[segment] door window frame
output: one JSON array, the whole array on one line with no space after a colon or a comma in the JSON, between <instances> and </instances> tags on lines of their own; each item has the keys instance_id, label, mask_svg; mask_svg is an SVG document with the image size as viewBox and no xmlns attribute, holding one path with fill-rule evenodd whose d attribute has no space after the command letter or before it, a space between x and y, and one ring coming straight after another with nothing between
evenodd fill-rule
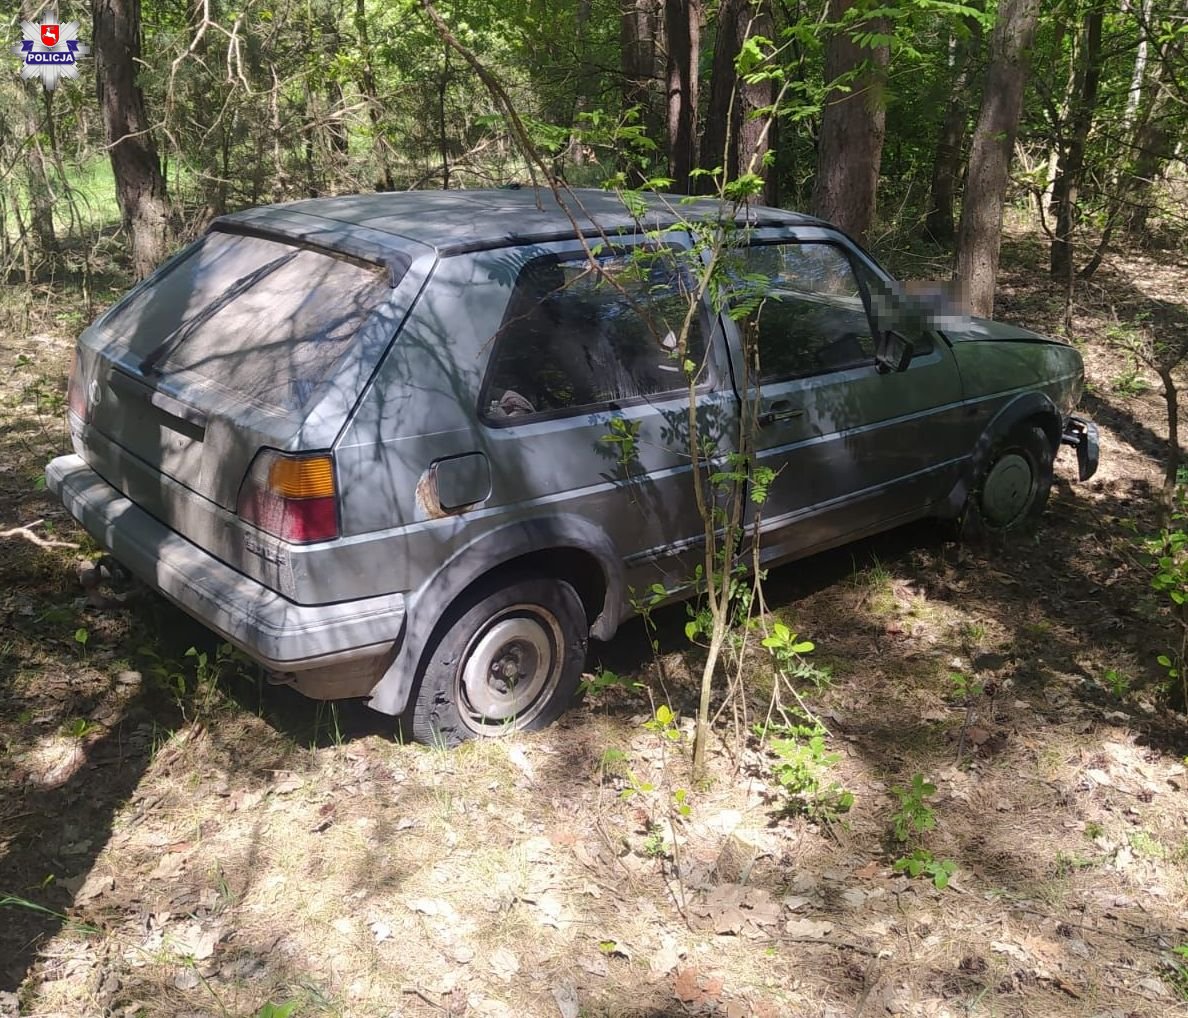
<instances>
[{"instance_id":1,"label":"door window frame","mask_svg":"<svg viewBox=\"0 0 1188 1018\"><path fill-rule=\"evenodd\" d=\"M792 244L809 245L828 245L839 250L849 266L857 285L872 343L877 346L878 331L871 310L869 290L858 269L854 251L843 235L818 227L810 228L794 227L790 228L763 228L753 231L745 247L750 248ZM860 362L808 372L778 375L753 379L752 386L759 388L829 375L875 367L875 358L873 352L868 362ZM731 359L735 367L737 380L744 377L742 360L744 356L740 323L731 319L733 330L731 341ZM874 266L863 265L874 271Z\"/></svg>"},{"instance_id":2,"label":"door window frame","mask_svg":"<svg viewBox=\"0 0 1188 1018\"><path fill-rule=\"evenodd\" d=\"M562 262L588 261L587 251L577 239L542 244L506 248L503 253L516 260L515 277L507 291L507 300L499 318L499 328L494 335L483 342L489 349L477 395L476 417L485 427L502 429L593 415L652 404L667 403L687 396L688 388L682 372L680 384L664 391L501 418L490 416L487 396L503 335L504 319L523 270L538 259L550 257ZM715 315L710 307L707 294L703 294L699 314L705 342L705 372L695 391L699 396L718 387L722 376L717 344L727 340L724 334L723 315ZM666 247L688 253L693 243L687 232L675 230L666 233L659 239L632 234L609 235L610 247L594 255L612 257L645 246ZM591 245L602 244L602 237L587 238Z\"/></svg>"}]
</instances>

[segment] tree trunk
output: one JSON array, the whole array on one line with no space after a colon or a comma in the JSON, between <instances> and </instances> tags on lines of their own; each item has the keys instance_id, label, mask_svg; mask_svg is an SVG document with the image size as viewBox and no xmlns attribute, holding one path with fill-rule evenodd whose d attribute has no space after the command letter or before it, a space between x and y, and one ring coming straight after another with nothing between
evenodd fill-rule
<instances>
[{"instance_id":1,"label":"tree trunk","mask_svg":"<svg viewBox=\"0 0 1188 1018\"><path fill-rule=\"evenodd\" d=\"M700 52L701 0L665 0L665 24L668 50L666 71L669 172L675 190L686 193L691 190L690 173L695 164L695 146L699 81L698 74Z\"/></svg>"},{"instance_id":2,"label":"tree trunk","mask_svg":"<svg viewBox=\"0 0 1188 1018\"><path fill-rule=\"evenodd\" d=\"M953 76L934 156L930 190L929 209L926 218L926 230L933 240L946 244L951 242L955 235L954 197L961 170L961 159L966 133L968 114L968 91L970 82L971 54L980 43L980 27L978 22L970 20L971 37L967 40L956 42L953 52Z\"/></svg>"},{"instance_id":3,"label":"tree trunk","mask_svg":"<svg viewBox=\"0 0 1188 1018\"><path fill-rule=\"evenodd\" d=\"M711 76L709 107L701 146L700 165L708 169L721 168L726 182L750 171L764 176L764 160L770 146L770 134L764 131L765 119L755 116L756 111L770 106L774 99L774 82L751 84L738 81L735 60L748 37L759 36L771 39L773 31L770 10L765 3L753 8L748 0L722 0L717 19ZM775 174L766 174L764 200L771 205L777 202ZM717 190L718 182L705 177L701 190L712 191Z\"/></svg>"},{"instance_id":4,"label":"tree trunk","mask_svg":"<svg viewBox=\"0 0 1188 1018\"><path fill-rule=\"evenodd\" d=\"M553 172L559 178L564 178L567 160L578 166L586 163L588 151L582 140L579 128L580 114L586 112L591 98L597 91L598 70L591 58L591 47L588 40L593 0L578 0L575 18L576 37L575 48L579 56L579 66L574 81L573 93L567 109L556 122L570 125L571 131L567 145L556 153L553 162Z\"/></svg>"},{"instance_id":5,"label":"tree trunk","mask_svg":"<svg viewBox=\"0 0 1188 1018\"><path fill-rule=\"evenodd\" d=\"M27 283L31 283L33 275L42 264L52 273L56 263L59 247L54 225L54 186L51 161L46 155L42 139L53 130L52 91L45 89L38 80L20 83L17 99L21 106L19 115L23 114L25 155L21 159L25 188L28 199L29 228L22 232ZM24 20L38 21L38 13L32 5L25 3L22 11Z\"/></svg>"},{"instance_id":6,"label":"tree trunk","mask_svg":"<svg viewBox=\"0 0 1188 1018\"><path fill-rule=\"evenodd\" d=\"M1010 164L1021 113L1030 47L1034 36L1039 10L1039 0L1002 0L990 44L990 57L977 124L973 136L956 251L956 274L974 314L991 316L1000 250L1002 221Z\"/></svg>"},{"instance_id":7,"label":"tree trunk","mask_svg":"<svg viewBox=\"0 0 1188 1018\"><path fill-rule=\"evenodd\" d=\"M1164 387L1168 425L1168 447L1162 495L1163 505L1169 510L1172 504L1179 471L1180 459L1180 446L1178 428L1178 391L1173 378L1171 369L1164 366L1158 366L1157 370Z\"/></svg>"},{"instance_id":8,"label":"tree trunk","mask_svg":"<svg viewBox=\"0 0 1188 1018\"><path fill-rule=\"evenodd\" d=\"M765 116L760 112L771 107L775 99L775 81L754 83L740 83L737 88L737 111L735 119L737 130L738 174L755 173L764 178L763 202L773 206L778 204L778 175L768 171L767 158L771 145L772 136L766 128L769 116ZM775 34L769 3L763 2L751 7L745 12L747 16L738 45L739 50L748 37L760 37L771 40Z\"/></svg>"},{"instance_id":9,"label":"tree trunk","mask_svg":"<svg viewBox=\"0 0 1188 1018\"><path fill-rule=\"evenodd\" d=\"M1078 195L1084 168L1085 147L1095 111L1100 69L1103 12L1099 9L1088 13L1081 43L1072 100L1072 111L1064 145L1058 164L1051 205L1055 218L1055 229L1050 251L1050 273L1070 287L1073 274L1073 247Z\"/></svg>"},{"instance_id":10,"label":"tree trunk","mask_svg":"<svg viewBox=\"0 0 1188 1018\"><path fill-rule=\"evenodd\" d=\"M1129 189L1132 203L1126 221L1126 232L1132 240L1146 240L1147 222L1152 207L1151 194L1154 184L1174 154L1177 136L1169 114L1171 105L1163 95L1155 98L1155 107L1136 133L1135 140L1136 153L1129 176Z\"/></svg>"},{"instance_id":11,"label":"tree trunk","mask_svg":"<svg viewBox=\"0 0 1188 1018\"><path fill-rule=\"evenodd\" d=\"M1160 122L1165 106L1164 74L1168 73L1168 64L1161 58L1152 80L1147 80L1150 53L1147 26L1150 22L1152 0L1143 0L1141 10L1140 37L1120 133L1124 148L1115 161L1116 165L1111 175L1111 192L1105 224L1098 243L1089 261L1079 274L1082 279L1090 279L1101 265L1109 248L1115 230L1120 224L1129 230L1133 221L1145 222L1147 212L1142 199L1149 187L1149 178L1145 180L1138 176L1140 171L1157 172L1161 163L1160 154L1170 154L1170 137L1165 137ZM1132 197L1138 197L1139 201L1131 205Z\"/></svg>"},{"instance_id":12,"label":"tree trunk","mask_svg":"<svg viewBox=\"0 0 1188 1018\"><path fill-rule=\"evenodd\" d=\"M885 130L885 105L883 96L889 53L887 46L864 47L852 37L860 31L887 32L886 22L882 19L834 30L826 43L824 77L829 84L841 80L849 85L848 91L834 86L826 96L818 142L817 165L812 202L814 213L861 241L874 221L878 180ZM838 23L854 4L854 0L829 0L828 16L831 22Z\"/></svg>"},{"instance_id":13,"label":"tree trunk","mask_svg":"<svg viewBox=\"0 0 1188 1018\"><path fill-rule=\"evenodd\" d=\"M365 0L356 0L354 20L361 60L357 86L367 101L368 117L372 127L373 149L379 161L380 177L376 184L376 190L391 191L395 189L388 144L382 128L381 111L366 14Z\"/></svg>"},{"instance_id":14,"label":"tree trunk","mask_svg":"<svg viewBox=\"0 0 1188 1018\"><path fill-rule=\"evenodd\" d=\"M656 76L656 49L657 15L653 0L621 0L620 33L620 48L622 80L622 104L625 111L634 108L638 110L639 122L651 138L657 136L650 86ZM645 179L637 165L627 167L635 184Z\"/></svg>"},{"instance_id":15,"label":"tree trunk","mask_svg":"<svg viewBox=\"0 0 1188 1018\"><path fill-rule=\"evenodd\" d=\"M438 99L438 140L441 164L442 189L447 191L450 187L449 134L448 130L447 103L450 68L450 46L444 45L442 72L439 80Z\"/></svg>"},{"instance_id":16,"label":"tree trunk","mask_svg":"<svg viewBox=\"0 0 1188 1018\"><path fill-rule=\"evenodd\" d=\"M1123 118L1123 136L1128 136L1134 124L1140 105L1148 60L1149 44L1147 27L1150 23L1153 0L1142 0L1139 33L1140 37L1136 51L1135 60ZM1128 2L1124 4L1124 9L1130 9L1132 5Z\"/></svg>"},{"instance_id":17,"label":"tree trunk","mask_svg":"<svg viewBox=\"0 0 1188 1018\"><path fill-rule=\"evenodd\" d=\"M732 48L737 38L736 19L739 8L744 5L737 0L722 0L714 27L715 37L712 61L707 115L701 139L699 164L703 169L712 170L719 168L728 179L732 174L732 164L737 167L737 151L730 148L732 128L732 103L736 78L734 59L736 51ZM716 182L708 177L702 177L697 190L708 193L716 189Z\"/></svg>"},{"instance_id":18,"label":"tree trunk","mask_svg":"<svg viewBox=\"0 0 1188 1018\"><path fill-rule=\"evenodd\" d=\"M57 258L58 246L53 217L54 205L51 167L43 147L41 126L38 115L38 93L50 95L37 80L24 90L26 136L29 140L24 163L24 173L29 202L29 235L26 242L31 242L35 249L30 254L30 260L34 267L45 261L51 269Z\"/></svg>"},{"instance_id":19,"label":"tree trunk","mask_svg":"<svg viewBox=\"0 0 1188 1018\"><path fill-rule=\"evenodd\" d=\"M136 80L140 49L140 0L95 0L93 11L93 39L97 76L97 89L121 215L130 238L132 267L136 278L146 277L166 255L169 230L169 207L158 155L150 132L143 94Z\"/></svg>"}]
</instances>

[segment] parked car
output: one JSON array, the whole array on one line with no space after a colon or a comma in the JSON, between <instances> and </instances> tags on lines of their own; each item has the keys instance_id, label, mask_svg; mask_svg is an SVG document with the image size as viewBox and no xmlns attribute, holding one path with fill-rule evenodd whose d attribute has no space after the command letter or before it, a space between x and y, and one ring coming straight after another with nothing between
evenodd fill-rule
<instances>
[{"instance_id":1,"label":"parked car","mask_svg":"<svg viewBox=\"0 0 1188 1018\"><path fill-rule=\"evenodd\" d=\"M525 189L378 194L301 201L227 215L92 324L80 337L68 395L73 453L49 463L46 483L101 545L149 585L303 693L316 698L366 697L378 712L410 715L416 737L449 741L542 727L562 713L577 688L590 637L607 641L631 612L631 591L684 588L700 555L703 527L691 494L690 460L681 438L689 393L668 332L658 342L653 320L681 319L689 306L680 279L638 269L638 251L689 251L693 241L680 222L720 215L718 204L649 200L645 231L612 193L580 191L604 270L592 273L571 222L550 196ZM759 521L762 562L775 564L924 517L969 517L985 530L1009 531L1043 510L1060 444L1076 446L1081 480L1097 468L1096 428L1072 414L1082 389L1082 359L1073 347L1017 327L970 317L916 315L872 257L824 221L756 206L743 213L742 278L764 280L769 294L754 324L760 374L746 394L739 326L728 314L697 308L688 350L705 363L696 397L705 430L728 452L745 398L758 400L757 460L777 470ZM629 471L605 438L615 417L637 432Z\"/></svg>"}]
</instances>

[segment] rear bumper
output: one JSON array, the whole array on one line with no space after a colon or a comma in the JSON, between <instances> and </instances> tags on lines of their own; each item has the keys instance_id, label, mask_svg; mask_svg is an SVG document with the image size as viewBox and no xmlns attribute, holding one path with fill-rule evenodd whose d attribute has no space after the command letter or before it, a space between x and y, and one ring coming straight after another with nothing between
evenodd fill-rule
<instances>
[{"instance_id":1,"label":"rear bumper","mask_svg":"<svg viewBox=\"0 0 1188 1018\"><path fill-rule=\"evenodd\" d=\"M1076 449L1080 481L1086 481L1096 473L1099 463L1099 439L1097 425L1081 417L1070 416L1065 423L1061 442Z\"/></svg>"},{"instance_id":2,"label":"rear bumper","mask_svg":"<svg viewBox=\"0 0 1188 1018\"><path fill-rule=\"evenodd\" d=\"M51 460L46 469L46 485L98 542L137 577L270 670L287 674L298 689L321 697L364 695L373 683L367 661L374 658L378 670L390 659L404 626L405 606L403 594L392 594L327 605L299 605L237 571L159 522L105 481L76 454ZM301 673L316 671L308 685L304 690ZM342 688L337 688L332 677L336 671L342 676Z\"/></svg>"}]
</instances>

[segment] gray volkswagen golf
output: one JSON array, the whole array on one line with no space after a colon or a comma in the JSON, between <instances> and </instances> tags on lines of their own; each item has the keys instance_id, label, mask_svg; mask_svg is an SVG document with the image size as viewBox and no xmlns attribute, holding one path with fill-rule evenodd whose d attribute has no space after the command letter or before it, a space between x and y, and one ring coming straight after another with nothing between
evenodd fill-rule
<instances>
[{"instance_id":1,"label":"gray volkswagen golf","mask_svg":"<svg viewBox=\"0 0 1188 1018\"><path fill-rule=\"evenodd\" d=\"M631 612L632 590L686 588L703 534L680 428L691 394L666 323L684 320L691 306L677 260L640 259L641 251L695 252L688 222L721 218L720 204L652 198L642 214L608 192L578 191L588 242L547 192L503 190L377 194L310 200L227 215L81 334L68 393L73 453L48 464L47 484L91 534L134 574L301 692L316 698L366 697L376 711L409 715L417 738L450 742L545 726L564 710L577 688L589 637L607 641ZM924 517L964 519L987 531L1009 531L1042 511L1061 444L1076 447L1082 481L1097 468L1096 428L1071 414L1082 391L1082 359L1072 347L1019 328L976 318L917 314L874 260L827 222L754 206L736 216L738 293L763 289L762 309L747 318L749 361L730 308L696 307L685 353L700 364L694 397L722 455L730 451L743 405L756 406L755 458L776 473L757 523L763 563L776 564ZM605 437L617 417L637 436L628 477Z\"/></svg>"}]
</instances>

